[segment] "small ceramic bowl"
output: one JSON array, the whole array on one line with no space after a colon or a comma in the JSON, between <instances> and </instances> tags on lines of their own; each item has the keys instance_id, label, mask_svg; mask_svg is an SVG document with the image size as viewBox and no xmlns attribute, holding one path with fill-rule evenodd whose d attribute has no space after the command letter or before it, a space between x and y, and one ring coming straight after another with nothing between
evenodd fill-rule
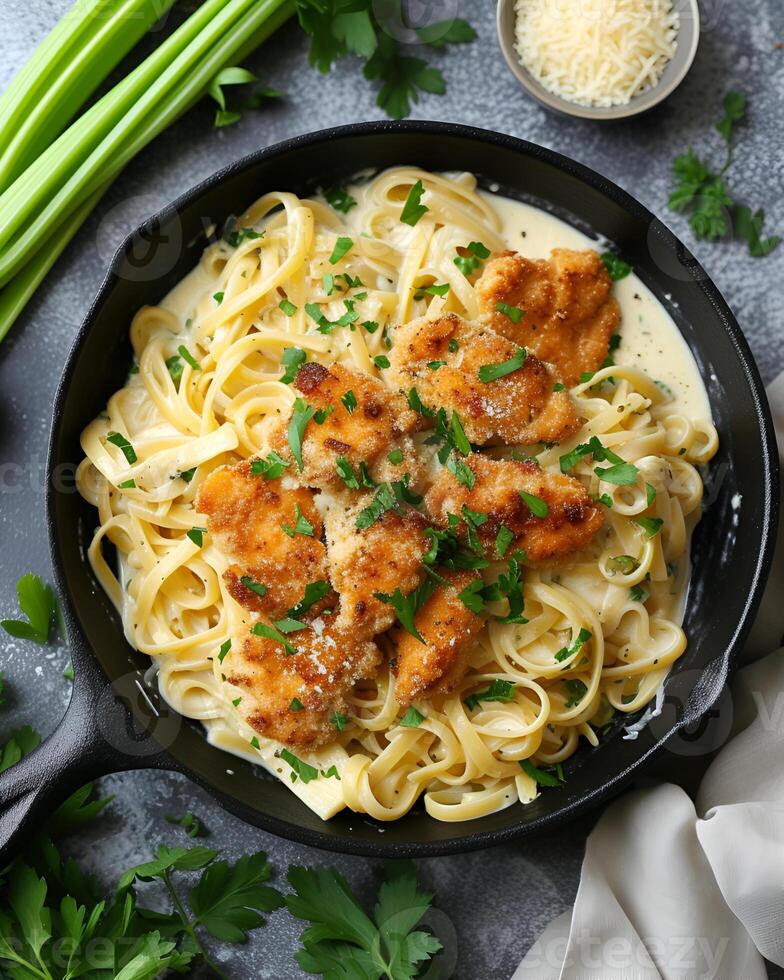
<instances>
[{"instance_id":1,"label":"small ceramic bowl","mask_svg":"<svg viewBox=\"0 0 784 980\"><path fill-rule=\"evenodd\" d=\"M497 31L502 52L511 70L527 93L547 108L570 116L603 121L624 119L646 112L672 94L686 76L693 62L699 42L700 32L700 17L698 0L674 0L674 8L679 15L679 27L676 52L664 71L656 86L634 97L626 104L608 107L586 106L571 102L545 89L520 62L515 46L515 0L499 0L497 11Z\"/></svg>"}]
</instances>

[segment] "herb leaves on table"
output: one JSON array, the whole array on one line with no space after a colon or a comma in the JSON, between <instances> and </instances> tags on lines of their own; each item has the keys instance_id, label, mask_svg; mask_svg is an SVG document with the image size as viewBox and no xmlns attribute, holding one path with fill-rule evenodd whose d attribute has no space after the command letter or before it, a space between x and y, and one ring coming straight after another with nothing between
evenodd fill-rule
<instances>
[{"instance_id":1,"label":"herb leaves on table","mask_svg":"<svg viewBox=\"0 0 784 980\"><path fill-rule=\"evenodd\" d=\"M725 177L732 163L734 128L745 120L747 103L745 94L730 90L723 100L724 116L715 127L727 145L725 160L720 170L715 172L689 148L686 153L674 158L673 170L677 183L669 198L669 207L673 210L689 214L689 223L698 239L713 241L733 235L746 242L750 255L759 258L770 254L782 241L778 234L763 238L764 211L761 207L755 211L735 199Z\"/></svg>"}]
</instances>

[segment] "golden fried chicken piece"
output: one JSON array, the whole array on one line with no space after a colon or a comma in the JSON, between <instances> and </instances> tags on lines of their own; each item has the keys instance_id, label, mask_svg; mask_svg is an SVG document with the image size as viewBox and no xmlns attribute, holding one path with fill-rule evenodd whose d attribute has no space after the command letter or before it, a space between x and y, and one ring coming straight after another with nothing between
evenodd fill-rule
<instances>
[{"instance_id":1,"label":"golden fried chicken piece","mask_svg":"<svg viewBox=\"0 0 784 980\"><path fill-rule=\"evenodd\" d=\"M593 250L553 249L549 260L530 260L512 252L504 252L488 261L476 286L483 322L516 343L526 347L538 357L554 365L562 381L569 386L577 384L582 373L596 371L607 357L611 335L617 330L620 318L619 304L611 294L612 283L600 255ZM517 323L498 308L498 303L525 311Z\"/></svg>"},{"instance_id":2,"label":"golden fried chicken piece","mask_svg":"<svg viewBox=\"0 0 784 980\"><path fill-rule=\"evenodd\" d=\"M358 500L341 495L325 510L324 521L329 555L331 583L340 596L339 628L351 631L353 636L371 636L386 630L396 620L393 607L375 597L374 593L393 594L397 588L405 595L416 588L423 579L422 556L429 543L424 531L426 524L424 517L415 510L387 510L366 528L357 528L357 521L376 498L374 494L364 493ZM387 494L388 487L375 493Z\"/></svg>"},{"instance_id":3,"label":"golden fried chicken piece","mask_svg":"<svg viewBox=\"0 0 784 980\"><path fill-rule=\"evenodd\" d=\"M326 614L310 621L307 628L284 636L294 653L289 653L279 640L250 634L240 642L235 641L223 665L229 682L242 691L238 710L251 727L261 734L289 745L311 748L334 740L338 729L331 720L335 713L342 714L346 711L345 696L357 681L373 676L382 656L374 642L357 638L339 630L334 623L336 616ZM269 621L259 620L269 626Z\"/></svg>"},{"instance_id":4,"label":"golden fried chicken piece","mask_svg":"<svg viewBox=\"0 0 784 980\"><path fill-rule=\"evenodd\" d=\"M484 621L474 613L458 598L458 593L480 578L475 571L441 571L441 575L449 580L449 586L438 584L430 596L416 613L414 626L423 638L424 643L402 628L395 628L390 635L394 645L395 697L402 706L415 700L449 692L460 682L466 670L473 639L484 626Z\"/></svg>"},{"instance_id":5,"label":"golden fried chicken piece","mask_svg":"<svg viewBox=\"0 0 784 980\"><path fill-rule=\"evenodd\" d=\"M580 428L580 420L568 392L553 390L556 378L550 367L488 327L469 323L453 313L434 319L420 318L396 329L387 377L391 383L405 391L414 386L427 407L458 411L469 441L479 445L491 443L520 444L561 441ZM515 360L520 365L499 377L483 381L479 370Z\"/></svg>"},{"instance_id":6,"label":"golden fried chicken piece","mask_svg":"<svg viewBox=\"0 0 784 980\"><path fill-rule=\"evenodd\" d=\"M210 474L199 489L195 504L198 513L207 515L207 526L217 546L231 563L225 575L230 594L244 607L279 619L302 599L306 585L317 580L328 580L328 566L325 545L321 542L322 520L314 504L314 492L304 487L283 487L281 479L266 480L264 476L252 476L251 461L244 461L236 465L219 467ZM287 533L284 528L295 531L299 514L312 529L311 533Z\"/></svg>"},{"instance_id":7,"label":"golden fried chicken piece","mask_svg":"<svg viewBox=\"0 0 784 980\"><path fill-rule=\"evenodd\" d=\"M562 558L587 546L602 526L604 518L600 507L593 502L580 482L572 477L542 471L534 461L495 460L472 453L465 461L475 475L475 483L471 491L446 469L442 470L426 495L425 504L434 522L441 527L447 527L449 514L461 516L463 506L487 517L484 523L475 522L478 539L488 557L495 555L496 536L503 524L515 537L505 553L509 554L521 547L530 562L543 562ZM536 516L521 495L520 490L538 499L533 506L547 510L545 517ZM466 535L466 524L462 520L457 532Z\"/></svg>"},{"instance_id":8,"label":"golden fried chicken piece","mask_svg":"<svg viewBox=\"0 0 784 980\"><path fill-rule=\"evenodd\" d=\"M370 468L393 448L395 440L417 428L419 419L399 394L391 391L380 381L364 373L350 370L338 363L326 367L317 362L309 362L299 369L293 386L312 409L332 411L320 425L315 418L307 422L302 441L303 471L299 475L303 484L317 487L344 486L336 468L336 461L343 456L357 472L361 463ZM292 474L298 469L290 444L288 432L290 416L280 420L270 433L271 447L292 464ZM357 405L350 411L342 399L352 393Z\"/></svg>"}]
</instances>

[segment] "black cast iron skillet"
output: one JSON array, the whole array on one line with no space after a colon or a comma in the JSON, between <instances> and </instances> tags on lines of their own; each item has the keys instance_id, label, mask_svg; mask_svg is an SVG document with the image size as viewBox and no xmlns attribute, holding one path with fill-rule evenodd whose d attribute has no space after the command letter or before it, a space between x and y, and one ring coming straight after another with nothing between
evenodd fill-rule
<instances>
[{"instance_id":1,"label":"black cast iron skillet","mask_svg":"<svg viewBox=\"0 0 784 980\"><path fill-rule=\"evenodd\" d=\"M226 809L261 828L310 845L367 855L430 856L498 844L562 822L615 792L679 730L697 724L718 698L760 601L773 547L778 478L771 419L760 379L745 339L724 301L696 260L651 213L606 179L552 151L507 136L449 124L420 122L359 124L302 137L257 152L214 175L147 222L123 243L76 338L55 400L48 464L48 518L53 564L63 606L76 675L71 703L59 729L34 753L0 778L0 843L8 855L19 838L58 801L93 776L145 766L178 770L210 790ZM525 807L517 805L469 823L436 823L421 808L383 827L363 816L346 811L324 824L283 785L252 766L208 745L199 726L172 713L142 679L149 662L126 643L118 616L94 579L84 555L97 517L74 490L69 474L80 458L79 433L124 381L131 357L127 327L140 305L156 303L196 263L205 244L205 232L271 189L288 189L303 195L343 180L362 169L411 163L432 170L467 170L478 174L482 185L541 206L583 230L609 239L671 312L695 356L708 390L722 445L709 470L706 511L693 539L694 568L685 623L690 645L666 681L668 710L634 740L624 740L618 729L595 749L584 746L566 766L566 783Z\"/></svg>"}]
</instances>

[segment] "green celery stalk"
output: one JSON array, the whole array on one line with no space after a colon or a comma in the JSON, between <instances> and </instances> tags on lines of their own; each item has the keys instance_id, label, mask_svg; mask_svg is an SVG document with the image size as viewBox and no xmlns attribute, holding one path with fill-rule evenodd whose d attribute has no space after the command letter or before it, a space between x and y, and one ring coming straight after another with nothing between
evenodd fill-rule
<instances>
[{"instance_id":1,"label":"green celery stalk","mask_svg":"<svg viewBox=\"0 0 784 980\"><path fill-rule=\"evenodd\" d=\"M0 100L0 189L4 189L55 140L98 86L175 0L79 0L29 60ZM55 43L63 32L60 25L71 28L70 33Z\"/></svg>"},{"instance_id":2,"label":"green celery stalk","mask_svg":"<svg viewBox=\"0 0 784 980\"><path fill-rule=\"evenodd\" d=\"M252 38L260 43L267 34L260 35L266 22L280 7L289 5L290 0L230 0L229 4L209 24L174 60L162 74L155 85L125 114L120 122L96 148L88 145L84 148L89 154L82 164L48 202L27 224L21 233L0 255L0 286L5 285L37 249L48 228L101 184L113 176L146 144L190 106L206 89L213 76ZM168 105L163 100L183 82L184 86ZM245 14L248 20L238 23L238 17Z\"/></svg>"},{"instance_id":3,"label":"green celery stalk","mask_svg":"<svg viewBox=\"0 0 784 980\"><path fill-rule=\"evenodd\" d=\"M98 202L107 188L105 186L92 194L55 229L46 240L46 247L39 250L5 288L0 291L0 341L4 338L46 275Z\"/></svg>"},{"instance_id":4,"label":"green celery stalk","mask_svg":"<svg viewBox=\"0 0 784 980\"><path fill-rule=\"evenodd\" d=\"M8 284L0 292L0 341L4 337L41 280L90 212L110 181L134 155L204 95L212 79L222 68L241 60L283 24L294 12L294 0L255 0L230 30L212 32L201 58L189 70L174 74L175 81L159 99L152 99L153 107L149 112L142 112L137 126L122 126L123 134L111 133L116 139L103 140L92 152L85 162L94 180L82 173L82 181L70 186L69 193L58 193L48 207L45 218L36 220L36 229L28 235L23 256L16 253L17 263L5 279ZM80 118L62 138L76 129L85 144L88 136ZM59 223L53 232L46 223L50 218ZM36 253L36 245L46 242L46 248ZM12 245L20 246L19 238Z\"/></svg>"},{"instance_id":5,"label":"green celery stalk","mask_svg":"<svg viewBox=\"0 0 784 980\"><path fill-rule=\"evenodd\" d=\"M31 218L78 167L84 157L84 148L100 141L131 111L134 105L155 89L156 83L175 57L206 29L220 12L237 0L207 0L138 67L78 119L18 178L0 196L0 248L4 247L20 227L28 223Z\"/></svg>"}]
</instances>

